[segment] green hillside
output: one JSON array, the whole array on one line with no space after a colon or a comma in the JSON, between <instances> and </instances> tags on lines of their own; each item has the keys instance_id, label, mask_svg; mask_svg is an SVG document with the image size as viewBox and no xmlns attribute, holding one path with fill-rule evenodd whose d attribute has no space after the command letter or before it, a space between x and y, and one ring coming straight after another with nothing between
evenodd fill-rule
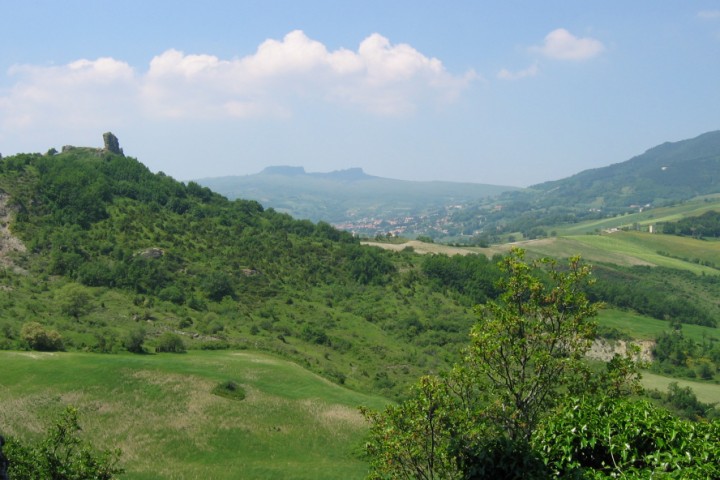
<instances>
[{"instance_id":1,"label":"green hillside","mask_svg":"<svg viewBox=\"0 0 720 480\"><path fill-rule=\"evenodd\" d=\"M184 355L106 355L82 353L0 352L3 374L0 378L0 423L4 434L31 440L40 434L49 420L69 403L79 408L83 438L89 439L98 448L121 448L121 464L127 471L121 478L132 479L172 478L177 479L209 478L218 479L256 478L335 479L363 479L368 468L360 453L367 426L357 409L358 404L380 409L386 402L381 398L350 391L313 374L295 364L257 353L237 352L195 352ZM244 400L226 399L210 393L215 386L228 380L236 381L247 392Z\"/></svg>"},{"instance_id":2,"label":"green hillside","mask_svg":"<svg viewBox=\"0 0 720 480\"><path fill-rule=\"evenodd\" d=\"M632 226L636 224L649 225L661 221L673 221L673 214L682 214L694 208L698 214L708 210L701 202L717 202L717 195L720 190L720 130L682 141L662 144L626 161L600 168L583 171L573 176L532 186L523 190L504 193L490 200L469 205L453 214L449 222L463 231L477 232L495 243L509 235L532 239L551 236L552 232L566 234Z\"/></svg>"},{"instance_id":3,"label":"green hillside","mask_svg":"<svg viewBox=\"0 0 720 480\"><path fill-rule=\"evenodd\" d=\"M695 138L676 142L668 142L650 149L644 153L624 162L597 169L588 170L568 178L537 185L531 188L540 192L541 203L548 204L554 203L559 204L561 199L580 205L594 206L601 209L626 208L632 205L660 205L685 200L701 195L717 193L720 189L720 131L706 133Z\"/></svg>"},{"instance_id":4,"label":"green hillside","mask_svg":"<svg viewBox=\"0 0 720 480\"><path fill-rule=\"evenodd\" d=\"M1 159L0 182L10 229L3 238L3 245L23 245L17 249L5 249L0 298L0 345L13 349L23 345L22 325L38 321L46 330L61 332L64 348L103 352L127 350L132 334L145 339L145 346L152 351L169 334L179 336L188 348L218 349L252 347L286 356L340 383L362 390L371 389L392 396L402 395L410 379L443 367L456 355L473 320L469 301L449 298L433 283L419 274L420 259L408 252L390 253L360 245L358 240L321 222L299 221L249 200L229 200L193 182L182 184L163 174L154 174L133 158L97 149L73 148L58 154L24 154Z\"/></svg>"},{"instance_id":5,"label":"green hillside","mask_svg":"<svg viewBox=\"0 0 720 480\"><path fill-rule=\"evenodd\" d=\"M135 159L107 149L71 147L45 154L21 154L0 159L0 347L3 364L10 372L0 378L1 433L35 440L50 416L67 404L76 404L85 414L88 435L101 447L115 439L123 447L129 478L150 478L152 465L170 463L162 478L197 478L205 468L213 469L213 478L236 478L240 469L250 478L286 478L288 470L307 472L307 478L361 477L367 464L354 452L366 429L351 407L363 402L375 407L408 397L408 386L422 375L444 371L459 359L478 314L474 307L498 297L499 257L510 245L463 250L477 254L455 255L460 249L440 246L423 250L420 243L370 246L324 222L301 221L251 200L231 200L195 182L181 183L162 173L153 173ZM578 253L594 265L595 284L585 293L609 307L600 319L608 339L629 334L638 338L658 338L671 328L682 329L693 344L684 357L661 370L687 377L697 371L708 383L717 380L720 351L715 341L720 310L720 253L717 241L635 232L617 232L610 235L571 235L522 244L530 257L546 255L562 258ZM224 381L234 381L248 393L241 403L210 393ZM197 433L207 447L187 441Z\"/></svg>"}]
</instances>

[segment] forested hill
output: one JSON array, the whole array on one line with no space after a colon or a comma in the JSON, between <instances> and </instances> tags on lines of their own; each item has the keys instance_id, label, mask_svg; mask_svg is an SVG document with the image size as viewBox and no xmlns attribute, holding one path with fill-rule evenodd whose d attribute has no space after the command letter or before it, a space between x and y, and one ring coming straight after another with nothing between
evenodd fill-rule
<instances>
[{"instance_id":1,"label":"forested hill","mask_svg":"<svg viewBox=\"0 0 720 480\"><path fill-rule=\"evenodd\" d=\"M720 130L703 134L695 138L672 143L667 141L629 160L604 167L584 171L570 177L535 185L523 190L506 192L488 202L481 202L454 213L451 221L465 230L478 231L491 238L500 234L520 232L527 238L535 238L547 235L552 228L565 223L574 223L584 220L604 218L645 209L675 204L702 195L720 193Z\"/></svg>"},{"instance_id":2,"label":"forested hill","mask_svg":"<svg viewBox=\"0 0 720 480\"><path fill-rule=\"evenodd\" d=\"M59 154L53 148L46 154L20 154L0 159L0 301L0 348L66 349L105 352L154 350L161 347L164 336L173 334L189 348L254 348L285 356L331 379L357 389L370 390L393 396L400 395L411 378L445 367L458 353L474 317L469 307L493 293L497 269L484 255L450 261L444 266L436 262L427 275L422 273L422 258L409 251L393 253L360 245L357 239L322 222L294 219L251 200L230 200L194 182L181 183L162 173L153 173L136 159L106 149L65 147ZM462 297L446 296L441 272L452 270L453 281L463 288ZM43 341L28 340L24 334L30 324Z\"/></svg>"},{"instance_id":3,"label":"forested hill","mask_svg":"<svg viewBox=\"0 0 720 480\"><path fill-rule=\"evenodd\" d=\"M566 179L548 182L530 187L540 193L540 201L544 204L561 204L565 202L602 208L626 208L632 205L657 205L689 199L696 196L720 192L720 130L703 134L695 138L676 142L667 142L653 148L627 161L601 168L584 171Z\"/></svg>"}]
</instances>

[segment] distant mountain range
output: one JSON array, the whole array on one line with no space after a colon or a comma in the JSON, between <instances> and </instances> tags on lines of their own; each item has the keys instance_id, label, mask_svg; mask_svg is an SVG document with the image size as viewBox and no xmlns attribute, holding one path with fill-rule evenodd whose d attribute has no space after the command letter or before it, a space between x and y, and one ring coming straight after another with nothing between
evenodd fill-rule
<instances>
[{"instance_id":1,"label":"distant mountain range","mask_svg":"<svg viewBox=\"0 0 720 480\"><path fill-rule=\"evenodd\" d=\"M501 193L518 189L514 187L469 183L433 181L420 182L383 178L366 174L360 167L326 173L307 173L303 167L281 166L272 166L255 175L235 176L202 179L197 182L231 199L240 198L256 200L264 206L289 214L296 218L330 222L349 230L361 231L382 229L388 230L411 217L418 222L429 216L445 215L446 209L495 196Z\"/></svg>"},{"instance_id":2,"label":"distant mountain range","mask_svg":"<svg viewBox=\"0 0 720 480\"><path fill-rule=\"evenodd\" d=\"M347 230L364 234L391 233L440 237L472 236L503 231L529 231L540 226L575 221L679 202L697 196L720 192L720 131L713 131L688 140L663 143L627 161L581 172L570 177L535 185L526 189L482 184L447 182L418 182L388 179L366 174L360 167L326 173L307 173L303 167L279 166L269 167L255 175L206 178L197 182L227 197L251 199L297 218L326 221Z\"/></svg>"}]
</instances>

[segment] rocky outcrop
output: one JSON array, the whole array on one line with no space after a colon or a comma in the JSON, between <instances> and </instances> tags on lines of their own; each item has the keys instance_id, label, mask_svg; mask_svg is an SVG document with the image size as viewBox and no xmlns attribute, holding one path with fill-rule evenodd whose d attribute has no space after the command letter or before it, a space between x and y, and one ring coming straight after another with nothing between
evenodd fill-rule
<instances>
[{"instance_id":1,"label":"rocky outcrop","mask_svg":"<svg viewBox=\"0 0 720 480\"><path fill-rule=\"evenodd\" d=\"M123 151L120 147L118 138L114 134L110 132L103 133L104 146L104 150L115 154L124 155Z\"/></svg>"},{"instance_id":2,"label":"rocky outcrop","mask_svg":"<svg viewBox=\"0 0 720 480\"><path fill-rule=\"evenodd\" d=\"M14 254L26 252L26 248L20 239L13 235L10 229L10 223L17 209L12 204L10 200L10 196L0 190L0 266L13 268L15 270L19 269L14 263L13 258Z\"/></svg>"},{"instance_id":3,"label":"rocky outcrop","mask_svg":"<svg viewBox=\"0 0 720 480\"><path fill-rule=\"evenodd\" d=\"M141 251L137 253L141 258L153 259L158 259L164 256L165 253L163 249L156 247L151 247Z\"/></svg>"}]
</instances>

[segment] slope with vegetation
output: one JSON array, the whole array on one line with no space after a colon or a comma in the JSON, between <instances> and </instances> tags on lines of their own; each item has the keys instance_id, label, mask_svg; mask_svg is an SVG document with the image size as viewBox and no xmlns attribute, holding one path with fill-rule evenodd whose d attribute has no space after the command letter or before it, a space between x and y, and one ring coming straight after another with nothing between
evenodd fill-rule
<instances>
[{"instance_id":1,"label":"slope with vegetation","mask_svg":"<svg viewBox=\"0 0 720 480\"><path fill-rule=\"evenodd\" d=\"M570 177L535 185L523 190L505 193L490 201L480 202L456 212L450 220L464 231L479 231L492 241L510 235L531 239L550 236L553 231L568 228L579 222L594 220L600 224L611 224L618 221L618 216L645 211L650 208L666 207L679 204L700 196L717 194L720 188L720 131L712 131L691 139L659 145L629 160L604 167L584 171Z\"/></svg>"},{"instance_id":2,"label":"slope with vegetation","mask_svg":"<svg viewBox=\"0 0 720 480\"><path fill-rule=\"evenodd\" d=\"M0 290L0 344L6 348L24 345L46 350L62 348L106 352L125 350L140 352L155 347L183 350L179 341L191 348L258 348L284 355L349 386L400 395L411 375L440 367L452 356L471 321L467 306L447 297L418 274L418 259L407 252L392 254L360 245L357 239L322 222L299 221L248 200L231 201L195 183L182 184L161 173L154 174L136 160L117 153L75 147L59 154L25 154L4 158L0 166L0 185L15 213L11 232L24 243L26 251L14 253L14 267L1 270L4 288Z\"/></svg>"},{"instance_id":3,"label":"slope with vegetation","mask_svg":"<svg viewBox=\"0 0 720 480\"><path fill-rule=\"evenodd\" d=\"M126 402L147 402L148 424L172 425L172 415L208 418L208 428L225 431L222 421L237 422L237 416L217 416L208 398L246 403L255 392L269 390L310 401L299 393L307 391L334 406L337 392L357 400L349 390L370 392L397 400L416 397L406 389L419 376L444 371L463 360L461 349L477 316L473 306L500 301L504 292L498 287L505 248L471 249L486 255L419 255L406 245L392 251L361 245L358 239L323 222L298 220L249 200L229 200L194 182L181 183L126 156L118 149L66 148L62 153L24 154L0 159L0 261L0 350L25 350L29 356L6 356L16 375L0 378L3 419L12 418L24 402L38 406L12 427L12 436L30 441L38 438L40 420L68 403L76 403L96 421L113 409L108 392ZM652 326L654 339L664 331L676 332L659 344L657 371L709 382L716 378L720 347L709 339L698 339L698 329L715 330L717 286L714 254L707 249L695 255L703 261L683 260L683 244L702 240L669 236L657 257L671 263L664 270L628 264L622 267L595 256L604 250L596 241L583 244L596 268L597 282L583 294L610 305L618 325L639 312L668 326ZM276 362L256 354L260 351L280 356L337 384L331 389L317 389L305 382L277 384L281 372L265 371L246 377L219 375L232 369L238 353L246 352L254 363ZM216 462L232 479L240 465L220 463L215 446L185 451L178 442L179 430L156 433L166 439L153 455L185 455L200 466ZM353 423L325 468L361 471L364 460L346 461L366 426ZM289 453L282 473L296 467L305 449L329 439L289 436L280 443ZM122 446L129 453L123 466L137 479L151 476L134 446L139 440L128 433ZM295 417L309 423L300 406L275 398L284 413L268 422ZM648 249L628 232L625 241L629 256L647 257ZM528 245L528 256L538 256L553 243ZM92 365L117 372L118 386L104 385L111 379ZM284 433L283 425L260 423L255 428ZM683 391L677 390L662 401L678 399L692 407ZM269 441L252 454L261 459L275 445ZM255 476L271 476L259 460ZM65 371L84 371L83 384ZM250 441L240 426L234 441ZM617 339L618 330L607 329L599 333ZM179 386L186 382L202 390L189 392ZM177 403L178 409L158 405L160 400ZM567 257L567 246L550 254ZM376 409L384 402L376 398L367 401ZM102 429L89 428L96 441ZM572 240L571 250L582 243L578 237ZM681 266L691 274L669 268ZM203 369L208 361L214 374ZM123 391L122 383L136 387Z\"/></svg>"}]
</instances>

